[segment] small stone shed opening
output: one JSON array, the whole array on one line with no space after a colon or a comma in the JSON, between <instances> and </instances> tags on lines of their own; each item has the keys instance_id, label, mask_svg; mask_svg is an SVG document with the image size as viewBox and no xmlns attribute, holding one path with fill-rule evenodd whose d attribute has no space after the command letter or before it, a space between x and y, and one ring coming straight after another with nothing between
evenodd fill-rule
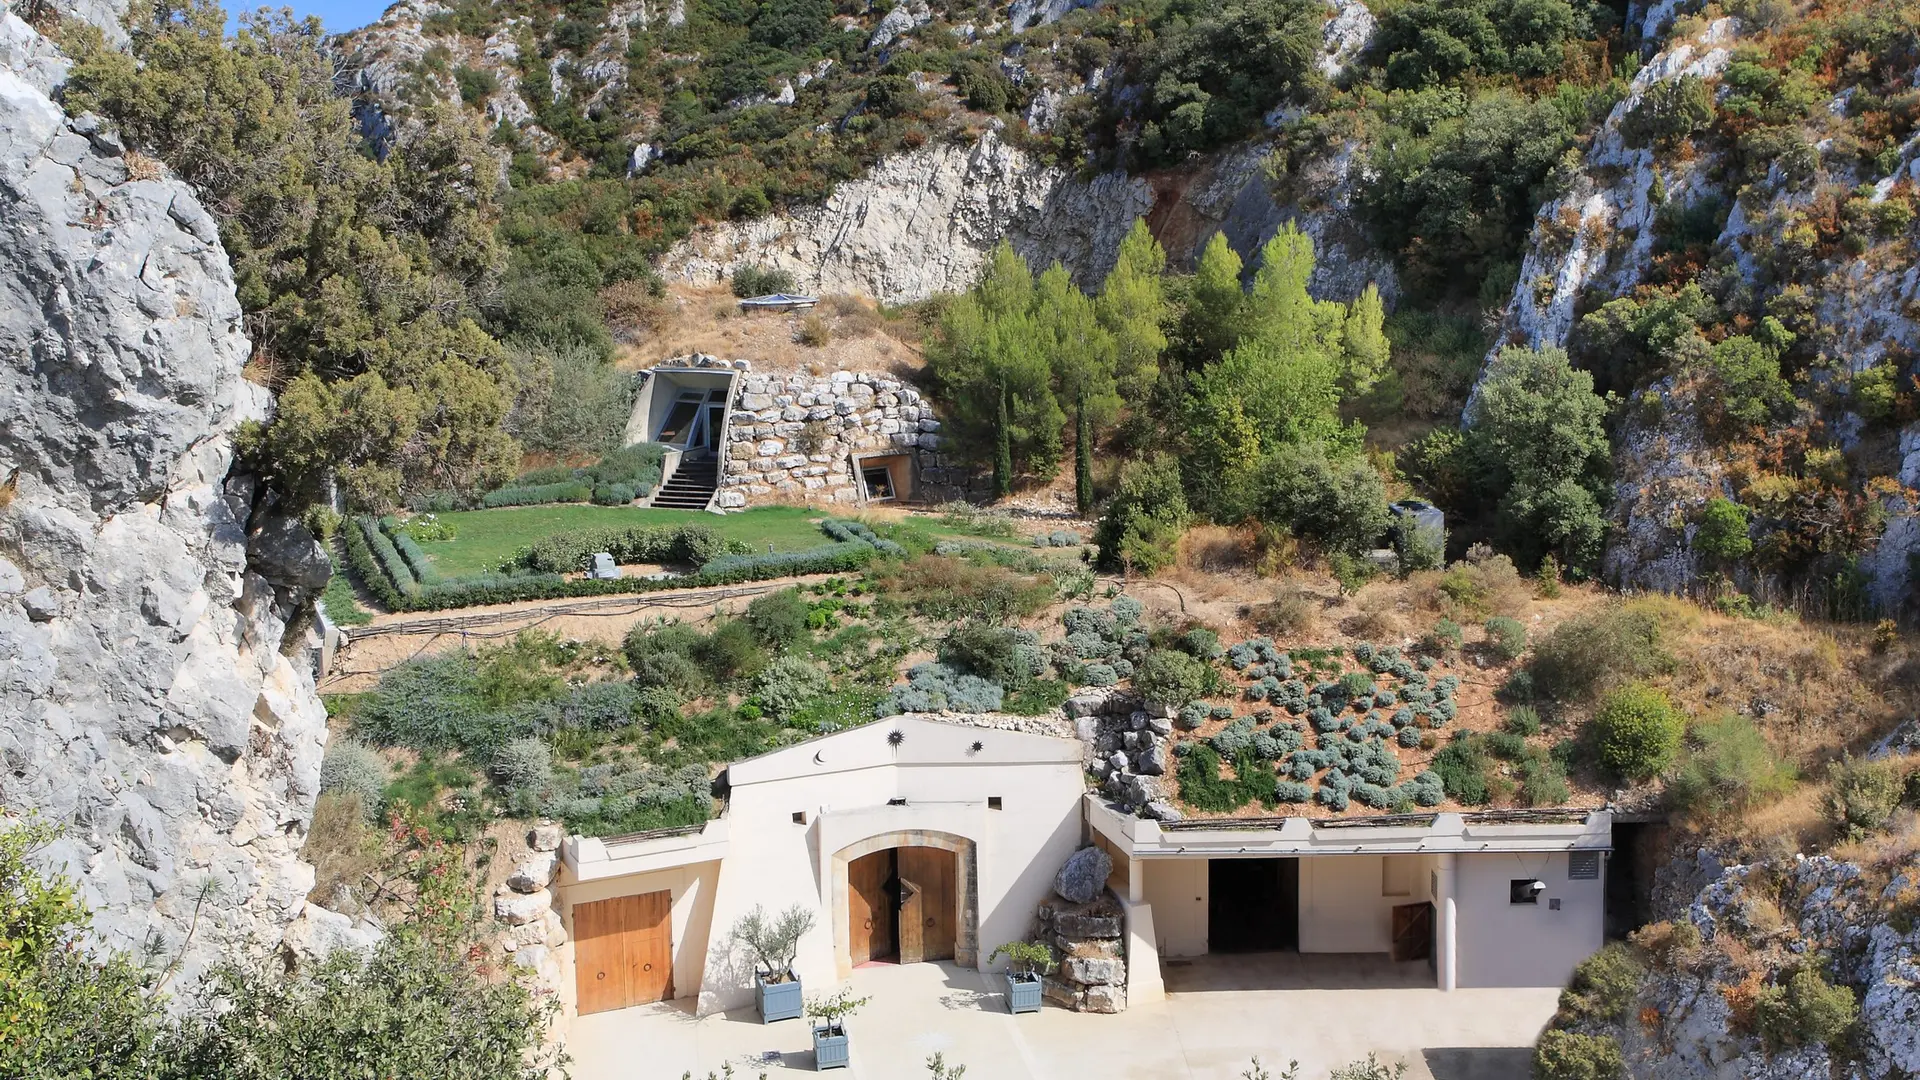
<instances>
[{"instance_id":1,"label":"small stone shed opening","mask_svg":"<svg viewBox=\"0 0 1920 1080\"><path fill-rule=\"evenodd\" d=\"M854 463L857 483L862 502L906 502L913 498L917 489L917 481L914 455L902 452L856 455Z\"/></svg>"}]
</instances>

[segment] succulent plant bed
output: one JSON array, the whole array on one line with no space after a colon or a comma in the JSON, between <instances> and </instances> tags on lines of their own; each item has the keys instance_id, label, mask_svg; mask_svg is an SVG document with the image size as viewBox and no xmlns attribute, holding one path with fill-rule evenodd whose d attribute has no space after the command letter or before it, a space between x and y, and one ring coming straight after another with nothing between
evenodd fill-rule
<instances>
[{"instance_id":1,"label":"succulent plant bed","mask_svg":"<svg viewBox=\"0 0 1920 1080\"><path fill-rule=\"evenodd\" d=\"M1540 793L1560 795L1548 804L1572 798L1561 774L1558 787L1508 779L1512 775L1557 768L1544 746L1529 746L1525 736L1542 734L1536 721L1525 734L1503 729L1493 736L1464 730L1457 724L1470 697L1479 727L1501 725L1485 672L1463 672L1440 657L1396 646L1363 642L1349 647L1285 648L1266 638L1254 638L1225 649L1219 664L1230 677L1229 694L1187 702L1175 719L1175 785L1182 813L1197 817L1282 813L1316 816L1393 813L1522 799L1540 806ZM1506 754L1483 744L1498 739Z\"/></svg>"}]
</instances>

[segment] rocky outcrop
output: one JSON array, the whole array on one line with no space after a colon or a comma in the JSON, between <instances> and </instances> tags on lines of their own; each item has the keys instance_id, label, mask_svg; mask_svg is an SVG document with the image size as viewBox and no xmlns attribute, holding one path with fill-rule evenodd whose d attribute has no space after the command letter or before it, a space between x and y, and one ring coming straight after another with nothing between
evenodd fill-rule
<instances>
[{"instance_id":1,"label":"rocky outcrop","mask_svg":"<svg viewBox=\"0 0 1920 1080\"><path fill-rule=\"evenodd\" d=\"M1920 887L1910 860L1888 883L1857 866L1825 856L1797 857L1783 864L1707 866L1718 871L1674 920L1682 931L1652 939L1652 965L1633 1002L1619 1019L1579 1029L1616 1038L1624 1052L1628 1074L1641 1080L1781 1080L1809 1076L1884 1077L1920 1074L1920 928L1901 916ZM1844 1049L1818 1044L1768 1049L1753 1028L1751 1003L1756 989L1776 983L1785 971L1810 963L1834 983L1848 986L1859 1002L1859 1019Z\"/></svg>"},{"instance_id":2,"label":"rocky outcrop","mask_svg":"<svg viewBox=\"0 0 1920 1080\"><path fill-rule=\"evenodd\" d=\"M976 279L993 247L1004 237L1031 262L1042 266L1056 259L1097 281L1117 256L1118 246L1134 219L1152 207L1151 190L1142 182L1111 174L1082 183L989 132L972 145L946 144L928 147L881 161L866 177L841 184L825 203L744 222L715 225L677 246L665 259L669 275L698 285L725 281L739 266L768 266L792 272L800 289L821 294L863 294L898 303L965 289Z\"/></svg>"},{"instance_id":3,"label":"rocky outcrop","mask_svg":"<svg viewBox=\"0 0 1920 1080\"><path fill-rule=\"evenodd\" d=\"M216 223L185 185L130 166L120 141L94 117L69 118L49 95L62 69L45 44L10 13L0 17L0 238L0 769L0 806L9 814L34 813L66 829L40 858L79 882L103 942L164 963L173 989L192 983L211 961L248 945L274 946L303 909L314 871L299 858L316 792L326 719L305 662L287 642L287 624L306 592L325 580L325 559L305 533L277 525L265 541L275 553L271 571L248 560L254 485L229 475L232 431L244 420L266 416L268 395L240 377L250 350Z\"/></svg>"}]
</instances>

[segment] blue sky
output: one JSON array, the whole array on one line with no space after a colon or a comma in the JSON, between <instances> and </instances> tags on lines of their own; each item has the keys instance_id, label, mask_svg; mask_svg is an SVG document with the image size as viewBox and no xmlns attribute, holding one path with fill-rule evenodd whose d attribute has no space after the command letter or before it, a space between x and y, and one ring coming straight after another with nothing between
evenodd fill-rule
<instances>
[{"instance_id":1,"label":"blue sky","mask_svg":"<svg viewBox=\"0 0 1920 1080\"><path fill-rule=\"evenodd\" d=\"M279 0L278 4L271 0L229 0L224 4L230 15L263 6L289 6L300 16L318 15L329 32L341 32L361 27L375 21L394 0Z\"/></svg>"}]
</instances>

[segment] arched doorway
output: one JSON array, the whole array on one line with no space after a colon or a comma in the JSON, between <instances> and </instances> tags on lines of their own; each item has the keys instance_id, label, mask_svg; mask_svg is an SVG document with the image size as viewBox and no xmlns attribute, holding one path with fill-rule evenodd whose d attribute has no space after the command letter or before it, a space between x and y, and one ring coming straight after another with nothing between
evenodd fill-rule
<instances>
[{"instance_id":1,"label":"arched doorway","mask_svg":"<svg viewBox=\"0 0 1920 1080\"><path fill-rule=\"evenodd\" d=\"M877 835L847 846L832 856L833 930L839 976L845 979L855 965L882 959L905 963L949 959L969 968L978 964L978 894L975 844L968 838L937 832L910 830Z\"/></svg>"},{"instance_id":2,"label":"arched doorway","mask_svg":"<svg viewBox=\"0 0 1920 1080\"><path fill-rule=\"evenodd\" d=\"M879 850L856 858L848 863L848 901L847 908L849 959L853 965L876 961L911 963L955 958L957 927L956 853L933 847L907 846Z\"/></svg>"}]
</instances>

